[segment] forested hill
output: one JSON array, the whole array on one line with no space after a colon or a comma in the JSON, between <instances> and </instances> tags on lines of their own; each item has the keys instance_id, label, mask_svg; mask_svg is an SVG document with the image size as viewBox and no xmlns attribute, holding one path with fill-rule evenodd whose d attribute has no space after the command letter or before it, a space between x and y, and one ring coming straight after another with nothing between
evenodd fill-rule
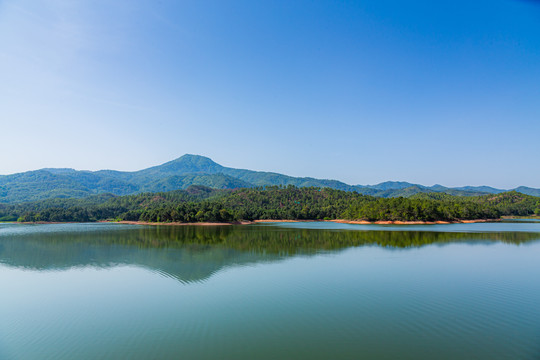
<instances>
[{"instance_id":1,"label":"forested hill","mask_svg":"<svg viewBox=\"0 0 540 360\"><path fill-rule=\"evenodd\" d=\"M376 221L381 220L398 221L448 221L478 219L496 219L504 215L526 216L535 214L540 215L540 197L530 196L513 191L505 193L466 197L438 193L418 194L409 198L379 198L354 192L323 188L306 187L302 188L291 186L285 187L247 188L235 190L221 189L213 189L202 186L192 186L187 189L161 193L146 193L126 196L98 195L80 199L54 199L22 204L0 205L0 221L31 221L62 222L71 221L80 222L104 220L119 220L161 222L231 222L243 220L283 219L300 220L344 219Z\"/></svg>"},{"instance_id":2,"label":"forested hill","mask_svg":"<svg viewBox=\"0 0 540 360\"><path fill-rule=\"evenodd\" d=\"M351 185L335 180L328 180L305 177L293 177L276 173L231 168L222 166L206 157L195 155L185 155L177 159L158 166L132 172L124 172L111 170L91 171L79 171L71 169L44 169L9 175L0 176L0 203L17 203L55 198L83 198L93 195L109 193L115 195L126 195L147 192L165 192L174 190L185 189L192 185L202 185L218 189L230 189L280 185L284 186L293 185L299 187L325 187L347 191L355 191L362 194L383 197L408 197L420 193L446 193L459 196L473 196L506 191L485 186L475 187L450 188L439 185L429 187L405 182L386 182L375 185ZM518 187L516 191L526 194L540 196L540 189Z\"/></svg>"}]
</instances>

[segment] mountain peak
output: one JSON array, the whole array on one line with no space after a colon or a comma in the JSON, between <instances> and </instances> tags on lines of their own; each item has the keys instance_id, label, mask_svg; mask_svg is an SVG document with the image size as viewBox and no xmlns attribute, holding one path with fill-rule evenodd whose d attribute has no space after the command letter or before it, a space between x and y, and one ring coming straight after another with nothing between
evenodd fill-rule
<instances>
[{"instance_id":1,"label":"mountain peak","mask_svg":"<svg viewBox=\"0 0 540 360\"><path fill-rule=\"evenodd\" d=\"M387 181L374 185L368 185L368 187L379 190L399 190L403 189L416 185L408 182L398 181Z\"/></svg>"},{"instance_id":2,"label":"mountain peak","mask_svg":"<svg viewBox=\"0 0 540 360\"><path fill-rule=\"evenodd\" d=\"M194 154L185 154L175 159L170 162L177 161L198 161L203 160L212 162L214 161L205 156Z\"/></svg>"},{"instance_id":3,"label":"mountain peak","mask_svg":"<svg viewBox=\"0 0 540 360\"><path fill-rule=\"evenodd\" d=\"M176 159L157 166L141 171L148 171L146 170L165 172L173 172L177 174L184 174L203 173L212 174L222 172L223 167L207 157L199 155L190 154L186 154Z\"/></svg>"}]
</instances>

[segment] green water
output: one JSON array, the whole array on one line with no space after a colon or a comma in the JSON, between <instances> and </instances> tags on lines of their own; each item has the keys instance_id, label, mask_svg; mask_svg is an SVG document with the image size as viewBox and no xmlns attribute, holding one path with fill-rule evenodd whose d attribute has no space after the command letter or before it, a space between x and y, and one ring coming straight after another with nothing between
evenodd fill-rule
<instances>
[{"instance_id":1,"label":"green water","mask_svg":"<svg viewBox=\"0 0 540 360\"><path fill-rule=\"evenodd\" d=\"M367 226L326 223L305 223L212 227L153 227L95 224L31 225L0 224L0 359L435 359L540 359L540 222L508 222L491 224L463 224L420 226Z\"/></svg>"}]
</instances>

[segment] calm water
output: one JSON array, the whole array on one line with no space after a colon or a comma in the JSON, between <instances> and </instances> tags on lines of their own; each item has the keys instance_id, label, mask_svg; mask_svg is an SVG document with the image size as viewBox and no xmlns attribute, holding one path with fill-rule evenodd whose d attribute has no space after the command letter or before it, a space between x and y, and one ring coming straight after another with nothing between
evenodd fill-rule
<instances>
[{"instance_id":1,"label":"calm water","mask_svg":"<svg viewBox=\"0 0 540 360\"><path fill-rule=\"evenodd\" d=\"M217 227L150 227L101 224L25 225L0 224L0 359L406 359L540 359L540 222L508 222L496 224L466 224L423 226L364 226L327 223L304 223Z\"/></svg>"}]
</instances>

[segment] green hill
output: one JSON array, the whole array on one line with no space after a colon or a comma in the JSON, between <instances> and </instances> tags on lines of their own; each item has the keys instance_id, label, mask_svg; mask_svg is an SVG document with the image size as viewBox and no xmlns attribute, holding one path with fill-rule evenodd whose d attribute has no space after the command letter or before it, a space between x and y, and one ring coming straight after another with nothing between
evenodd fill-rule
<instances>
[{"instance_id":1,"label":"green hill","mask_svg":"<svg viewBox=\"0 0 540 360\"><path fill-rule=\"evenodd\" d=\"M406 182L389 181L374 185L350 185L337 180L319 179L308 177L294 177L273 172L255 171L225 167L206 157L188 154L164 164L133 172L125 172L112 170L84 171L63 168L55 169L50 168L9 175L0 176L0 203L17 203L55 198L82 198L99 194L129 195L144 192L161 192L184 189L192 185L202 185L218 189L229 189L279 185L284 186L331 188L346 191L355 191L362 194L380 197L409 197L419 193L446 193L458 196L475 196L490 193L498 193L506 191L485 186L453 188L436 185L430 187ZM515 190L522 193L535 196L540 195L540 190L521 186Z\"/></svg>"},{"instance_id":2,"label":"green hill","mask_svg":"<svg viewBox=\"0 0 540 360\"><path fill-rule=\"evenodd\" d=\"M262 188L223 189L219 190L200 185L170 192L149 193L121 196L94 195L83 199L52 199L20 204L0 204L0 220L11 221L82 222L115 219L134 221L163 222L227 222L245 220L281 219L300 220L344 219L378 221L446 221L484 219L496 219L503 215L522 216L530 216L540 213L540 198L519 193L515 191L479 196L457 196L441 193L419 193L409 197L385 198L368 196L354 192L325 188L286 186L273 186Z\"/></svg>"}]
</instances>

